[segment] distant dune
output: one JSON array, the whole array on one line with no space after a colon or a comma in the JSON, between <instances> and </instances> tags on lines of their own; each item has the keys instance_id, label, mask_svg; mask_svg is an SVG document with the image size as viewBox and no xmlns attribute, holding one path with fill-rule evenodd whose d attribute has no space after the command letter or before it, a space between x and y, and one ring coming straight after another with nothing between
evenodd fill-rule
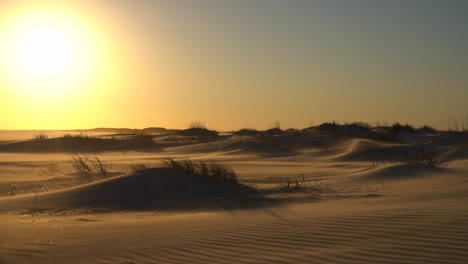
<instances>
[{"instance_id":1,"label":"distant dune","mask_svg":"<svg viewBox=\"0 0 468 264\"><path fill-rule=\"evenodd\" d=\"M274 141L263 140L247 139L243 139L232 143L228 145L223 148L224 151L236 151L244 153L250 153L262 155L273 156L279 156L294 155L295 151L290 147L279 143Z\"/></svg>"},{"instance_id":2,"label":"distant dune","mask_svg":"<svg viewBox=\"0 0 468 264\"><path fill-rule=\"evenodd\" d=\"M158 147L156 143L149 137L140 137L136 136L128 138L122 139L91 137L69 136L70 137L46 138L48 139L31 140L0 144L0 152L31 152L35 153L46 152L87 152L110 151L137 150L156 150Z\"/></svg>"}]
</instances>

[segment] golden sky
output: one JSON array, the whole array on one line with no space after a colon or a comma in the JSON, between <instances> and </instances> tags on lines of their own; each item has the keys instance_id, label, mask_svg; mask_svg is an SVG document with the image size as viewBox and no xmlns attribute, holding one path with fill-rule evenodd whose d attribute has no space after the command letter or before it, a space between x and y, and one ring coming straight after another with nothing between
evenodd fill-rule
<instances>
[{"instance_id":1,"label":"golden sky","mask_svg":"<svg viewBox=\"0 0 468 264\"><path fill-rule=\"evenodd\" d=\"M425 123L442 128L453 118L467 115L468 92L466 72L468 64L468 43L466 11L468 4L464 1L279 1L17 1L0 0L0 129L55 129L109 127L143 127L156 126L184 128L193 120L202 120L211 128L226 130L247 127L262 129L270 127L279 119L283 127L301 128L327 121L408 122L418 125Z\"/></svg>"}]
</instances>

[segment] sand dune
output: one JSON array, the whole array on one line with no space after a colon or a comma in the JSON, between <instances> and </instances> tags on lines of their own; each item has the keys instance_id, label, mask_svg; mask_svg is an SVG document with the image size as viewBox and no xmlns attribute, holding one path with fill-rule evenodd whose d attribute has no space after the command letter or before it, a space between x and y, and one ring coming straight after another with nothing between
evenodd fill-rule
<instances>
[{"instance_id":1,"label":"sand dune","mask_svg":"<svg viewBox=\"0 0 468 264\"><path fill-rule=\"evenodd\" d=\"M387 150L392 148L390 147L395 147L395 144L391 144L380 142L364 139L354 139L343 142L340 152L336 153L335 158L347 159L351 159L358 155L363 160L370 160L373 158L372 153L368 154L369 150L371 152L374 150L378 149L380 154L383 148Z\"/></svg>"},{"instance_id":2,"label":"sand dune","mask_svg":"<svg viewBox=\"0 0 468 264\"><path fill-rule=\"evenodd\" d=\"M99 138L95 137L79 137L71 136L69 137L62 137L38 140L30 140L7 143L0 145L0 152L26 152L33 153L68 152L87 152L110 151L135 150L157 150L161 148L153 142L151 138L143 137L137 137L126 139Z\"/></svg>"},{"instance_id":3,"label":"sand dune","mask_svg":"<svg viewBox=\"0 0 468 264\"><path fill-rule=\"evenodd\" d=\"M440 173L440 169L432 168L421 166L405 164L398 164L394 165L385 165L369 171L360 174L355 180L368 181L383 181L387 182L400 180L411 179L418 177L426 177L432 174Z\"/></svg>"},{"instance_id":4,"label":"sand dune","mask_svg":"<svg viewBox=\"0 0 468 264\"><path fill-rule=\"evenodd\" d=\"M280 136L264 141L249 137L237 137L168 148L160 152L111 153L105 154L115 162L128 163L149 161L155 162L168 155L225 162L239 172L242 185L234 187L172 169L154 168L52 192L0 197L0 263L270 263L466 263L468 256L468 160L463 158L467 148L463 137L454 140L433 136L423 146L445 151L457 147L454 159L448 168L437 168L400 162L376 162L402 153L421 144L387 143L365 139L341 139L330 144L328 136L312 135L308 138ZM40 158L31 154L16 154L9 161L0 164L0 170L8 168L10 181L14 170L32 172ZM66 163L67 154L43 154L45 159L59 159L58 163ZM32 178L18 173L18 181ZM248 195L241 199L237 194L239 190Z\"/></svg>"},{"instance_id":5,"label":"sand dune","mask_svg":"<svg viewBox=\"0 0 468 264\"><path fill-rule=\"evenodd\" d=\"M266 156L281 156L294 155L295 151L289 146L272 141L264 140L257 140L248 139L244 140L240 140L232 143L228 145L223 148L224 151L235 151L243 153L249 153L261 155Z\"/></svg>"},{"instance_id":6,"label":"sand dune","mask_svg":"<svg viewBox=\"0 0 468 264\"><path fill-rule=\"evenodd\" d=\"M247 195L252 196L256 195L255 190L243 185L238 185L218 182L210 176L193 175L173 169L163 168L152 168L133 174L121 176L55 192L21 196L8 199L0 199L0 209L7 210L21 209L42 210L75 209L79 208L92 209L122 209L133 210L144 209L173 210L183 208L212 208L218 206L226 206L231 205L237 200L239 195Z\"/></svg>"},{"instance_id":7,"label":"sand dune","mask_svg":"<svg viewBox=\"0 0 468 264\"><path fill-rule=\"evenodd\" d=\"M203 153L208 153L219 152L228 145L238 141L240 139L234 138L232 139L228 139L211 142L206 142L190 144L181 146L165 148L165 152L170 153L179 154L184 153L182 154Z\"/></svg>"}]
</instances>

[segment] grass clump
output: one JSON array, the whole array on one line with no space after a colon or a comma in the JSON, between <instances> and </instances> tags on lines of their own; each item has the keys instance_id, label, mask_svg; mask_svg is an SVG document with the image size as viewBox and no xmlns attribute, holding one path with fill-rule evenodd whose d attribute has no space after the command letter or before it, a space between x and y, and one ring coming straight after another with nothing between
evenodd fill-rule
<instances>
[{"instance_id":1,"label":"grass clump","mask_svg":"<svg viewBox=\"0 0 468 264\"><path fill-rule=\"evenodd\" d=\"M189 128L192 129L207 129L206 124L202 121L193 121L189 124Z\"/></svg>"},{"instance_id":2,"label":"grass clump","mask_svg":"<svg viewBox=\"0 0 468 264\"><path fill-rule=\"evenodd\" d=\"M179 160L171 158L168 158L162 161L163 167L177 169L187 172L191 174L198 175L208 176L212 177L220 182L234 183L237 184L239 183L237 174L231 167L221 163L215 162L193 161L189 159L183 159Z\"/></svg>"},{"instance_id":3,"label":"grass clump","mask_svg":"<svg viewBox=\"0 0 468 264\"><path fill-rule=\"evenodd\" d=\"M438 168L446 168L454 159L453 155L453 151L445 152L438 152L434 150L429 150L423 147L412 150L412 151L406 155L406 159L403 161L409 164L416 165L421 165L429 167Z\"/></svg>"},{"instance_id":4,"label":"grass clump","mask_svg":"<svg viewBox=\"0 0 468 264\"><path fill-rule=\"evenodd\" d=\"M39 134L35 134L34 137L35 140L45 140L49 138L49 136L45 133L37 133Z\"/></svg>"},{"instance_id":5,"label":"grass clump","mask_svg":"<svg viewBox=\"0 0 468 264\"><path fill-rule=\"evenodd\" d=\"M105 177L109 175L113 165L101 160L99 157L90 158L88 157L83 157L77 154L73 154L71 162L78 176L83 180L88 181L92 180L96 176Z\"/></svg>"},{"instance_id":6,"label":"grass clump","mask_svg":"<svg viewBox=\"0 0 468 264\"><path fill-rule=\"evenodd\" d=\"M417 166L421 166L440 169L445 168L455 159L454 155L455 149L448 151L443 152L441 151L437 151L433 149L429 149L424 147L419 147L417 148L413 148L405 152L403 152L397 157L393 159L388 159L379 161L378 163L389 164L404 164Z\"/></svg>"},{"instance_id":7,"label":"grass clump","mask_svg":"<svg viewBox=\"0 0 468 264\"><path fill-rule=\"evenodd\" d=\"M138 163L136 164L130 164L129 167L131 172L136 173L144 170L148 168L148 166L144 164Z\"/></svg>"},{"instance_id":8,"label":"grass clump","mask_svg":"<svg viewBox=\"0 0 468 264\"><path fill-rule=\"evenodd\" d=\"M193 137L201 139L213 139L217 138L219 135L218 131L208 129L203 121L194 121L192 122L191 122L188 129L181 130L176 133L176 135Z\"/></svg>"}]
</instances>

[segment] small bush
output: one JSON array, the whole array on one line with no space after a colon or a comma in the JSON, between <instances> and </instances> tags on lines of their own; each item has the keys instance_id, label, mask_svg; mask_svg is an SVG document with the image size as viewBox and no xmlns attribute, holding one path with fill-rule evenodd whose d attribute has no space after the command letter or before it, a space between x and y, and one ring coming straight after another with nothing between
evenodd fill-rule
<instances>
[{"instance_id":1,"label":"small bush","mask_svg":"<svg viewBox=\"0 0 468 264\"><path fill-rule=\"evenodd\" d=\"M401 132L408 133L416 133L416 132L415 128L411 125L410 124L402 125L397 122L398 123L393 124L391 128L390 127L390 132L393 133L403 133Z\"/></svg>"},{"instance_id":2,"label":"small bush","mask_svg":"<svg viewBox=\"0 0 468 264\"><path fill-rule=\"evenodd\" d=\"M421 134L436 134L439 132L436 129L430 126L426 125L425 125L422 127L417 129L417 132Z\"/></svg>"},{"instance_id":3,"label":"small bush","mask_svg":"<svg viewBox=\"0 0 468 264\"><path fill-rule=\"evenodd\" d=\"M171 158L169 158L162 161L163 167L177 169L196 175L201 175L208 176L212 177L216 179L220 182L238 183L238 177L235 171L230 167L221 163L215 162L191 161L193 160L187 159L178 160Z\"/></svg>"}]
</instances>

